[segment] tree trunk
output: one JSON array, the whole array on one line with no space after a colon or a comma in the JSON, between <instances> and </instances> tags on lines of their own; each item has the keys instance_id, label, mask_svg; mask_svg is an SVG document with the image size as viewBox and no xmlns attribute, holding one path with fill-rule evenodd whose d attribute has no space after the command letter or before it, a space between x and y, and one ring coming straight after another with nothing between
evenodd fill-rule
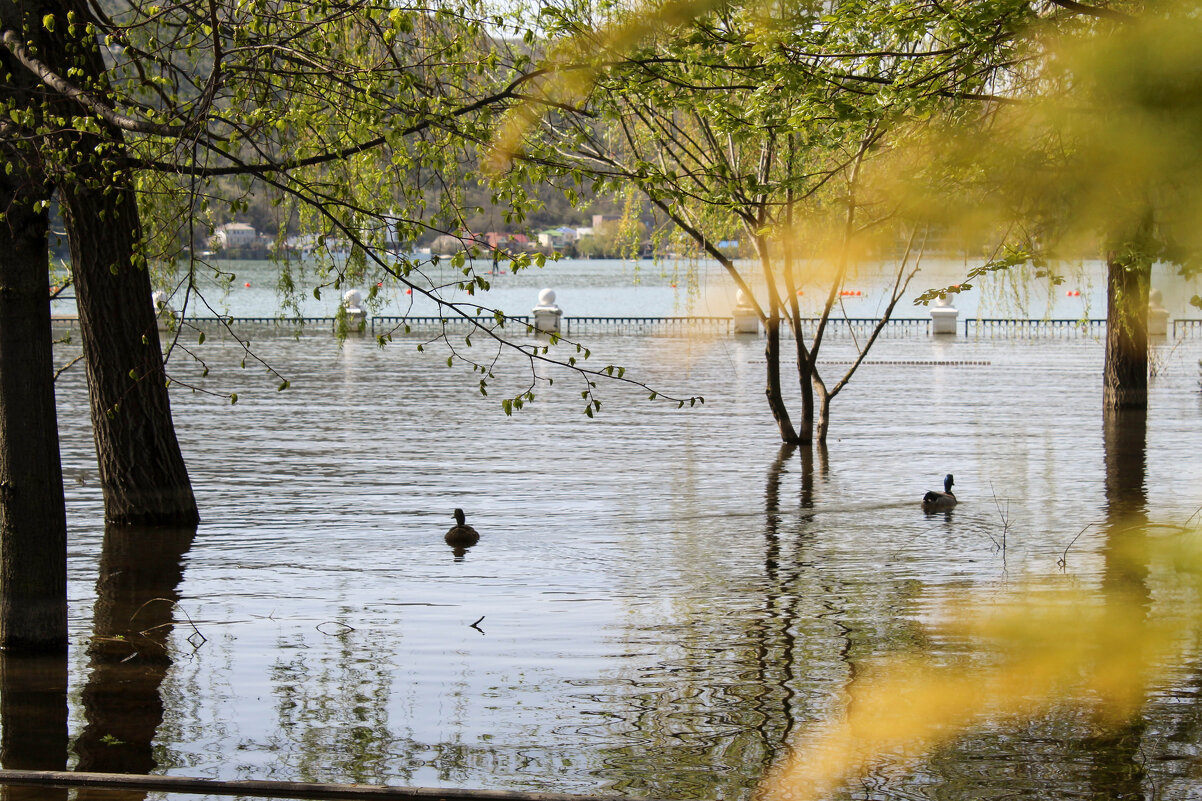
<instances>
[{"instance_id":1,"label":"tree trunk","mask_svg":"<svg viewBox=\"0 0 1202 801\"><path fill-rule=\"evenodd\" d=\"M822 448L826 447L827 438L829 426L829 413L831 401L831 397L824 385L816 387L818 391L818 412L816 426L816 441Z\"/></svg>"},{"instance_id":2,"label":"tree trunk","mask_svg":"<svg viewBox=\"0 0 1202 801\"><path fill-rule=\"evenodd\" d=\"M1127 264L1113 253L1108 256L1107 328L1104 376L1104 408L1109 410L1118 409L1145 409L1147 405L1148 358L1147 353L1147 318L1150 265L1145 263Z\"/></svg>"},{"instance_id":3,"label":"tree trunk","mask_svg":"<svg viewBox=\"0 0 1202 801\"><path fill-rule=\"evenodd\" d=\"M141 227L131 177L116 161L125 148L122 132L99 118L100 135L82 134L70 146L74 156L68 178L58 188L69 240L83 348L86 359L92 422L107 521L116 525L193 526L198 522L197 508L173 425L149 276L141 249ZM87 74L86 85L105 86L105 68L95 36L85 35L74 44L76 56L64 56ZM90 17L86 4L77 0L63 2L82 20Z\"/></svg>"},{"instance_id":4,"label":"tree trunk","mask_svg":"<svg viewBox=\"0 0 1202 801\"><path fill-rule=\"evenodd\" d=\"M35 178L19 167L6 175L0 170L0 208L4 213L0 226L0 649L65 651L67 643L66 566L66 522L54 394L49 302L49 268L46 240L49 222L42 204L48 197ZM16 156L7 146L2 154L13 164Z\"/></svg>"},{"instance_id":5,"label":"tree trunk","mask_svg":"<svg viewBox=\"0 0 1202 801\"><path fill-rule=\"evenodd\" d=\"M121 525L196 525L198 511L173 425L148 272L138 255L140 231L135 198L126 177L114 172L103 185L96 176L84 183L59 188L69 238L83 350L86 358L92 424L105 505L106 522Z\"/></svg>"},{"instance_id":6,"label":"tree trunk","mask_svg":"<svg viewBox=\"0 0 1202 801\"><path fill-rule=\"evenodd\" d=\"M815 408L813 385L815 370L814 362L803 341L799 318L793 326L796 341L797 355L796 363L802 403L801 410L801 420L798 432L798 440L801 445L812 445L814 434Z\"/></svg>"},{"instance_id":7,"label":"tree trunk","mask_svg":"<svg viewBox=\"0 0 1202 801\"><path fill-rule=\"evenodd\" d=\"M787 444L798 444L798 437L792 425L789 413L782 394L780 364L780 318L778 314L772 313L765 322L766 334L765 356L767 363L767 371L766 394L769 405L777 424L783 442Z\"/></svg>"}]
</instances>

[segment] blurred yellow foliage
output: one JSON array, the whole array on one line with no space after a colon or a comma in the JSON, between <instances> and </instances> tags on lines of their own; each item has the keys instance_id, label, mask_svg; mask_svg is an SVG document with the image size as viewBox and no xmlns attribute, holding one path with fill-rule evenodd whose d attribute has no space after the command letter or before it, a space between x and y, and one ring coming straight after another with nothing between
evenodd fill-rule
<instances>
[{"instance_id":1,"label":"blurred yellow foliage","mask_svg":"<svg viewBox=\"0 0 1202 801\"><path fill-rule=\"evenodd\" d=\"M996 87L994 101L965 101L954 118L911 120L906 131L895 132L890 168L880 180L883 192L894 199L910 218L930 221L967 243L981 244L1007 237L1032 239L1031 245L1068 256L1098 252L1098 242L1125 241L1151 221L1169 260L1184 261L1202 248L1202 148L1202 29L1196 3L1150 3L1135 15L1116 19L1077 18L1036 26L1027 33L1026 64L1010 85Z\"/></svg>"},{"instance_id":2,"label":"blurred yellow foliage","mask_svg":"<svg viewBox=\"0 0 1202 801\"><path fill-rule=\"evenodd\" d=\"M1111 535L1138 542L1138 547L1115 548L1107 558L1106 576L1121 575L1125 580L1104 580L1100 592L1071 587L1065 579L1024 582L997 599L982 601L962 597L938 600L930 634L941 642L961 645L954 660L907 653L881 659L853 681L841 716L817 726L801 738L791 754L763 784L763 798L796 800L825 798L846 781L884 763L912 762L976 726L1029 719L1067 702L1087 705L1099 727L1118 725L1140 709L1149 688L1167 677L1188 651L1196 648L1202 615L1199 598L1202 549L1197 531L1152 539L1129 532Z\"/></svg>"}]
</instances>

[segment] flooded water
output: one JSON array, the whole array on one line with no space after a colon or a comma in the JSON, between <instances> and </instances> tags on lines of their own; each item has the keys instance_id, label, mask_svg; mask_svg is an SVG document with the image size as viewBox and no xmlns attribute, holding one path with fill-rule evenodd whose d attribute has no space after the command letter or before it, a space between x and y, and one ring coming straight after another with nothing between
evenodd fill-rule
<instances>
[{"instance_id":1,"label":"flooded water","mask_svg":"<svg viewBox=\"0 0 1202 801\"><path fill-rule=\"evenodd\" d=\"M1126 450L1105 439L1100 411L1102 347L1095 341L970 341L922 336L885 340L835 403L828 454L781 449L763 398L763 344L757 337L591 337L594 365L619 364L660 393L705 396L697 409L646 401L646 390L600 383L601 414L585 417L579 378L540 366L536 402L507 418L498 399L530 383L530 366L504 357L487 399L475 391L479 376L406 338L380 350L371 340L254 333L254 352L292 382L286 392L232 341L213 336L199 349L211 371L176 359L172 409L204 520L194 536L104 530L81 368L66 371L57 386L69 515L71 644L66 724L54 704L30 717L10 692L4 721L37 720L6 746L5 765L158 773L228 779L274 779L620 794L656 798L745 799L794 737L840 710L850 682L871 660L901 648L941 649L923 630L931 597L946 589L988 597L1029 576L1064 576L1090 591L1101 585L1118 493L1157 520L1182 523L1202 506L1202 398L1198 386L1199 340L1159 346L1148 418L1129 424ZM1202 662L1182 665L1174 682L1149 702L1124 747L1100 739L1071 712L963 738L901 776L869 776L846 791L856 798L1120 797L1133 786L1165 798L1197 797ZM951 472L961 504L951 515L924 516L918 500ZM442 541L457 506L481 533L480 543L458 557ZM851 344L836 339L825 354L824 375L840 375ZM238 403L185 388L239 393Z\"/></svg>"},{"instance_id":2,"label":"flooded water","mask_svg":"<svg viewBox=\"0 0 1202 801\"><path fill-rule=\"evenodd\" d=\"M500 309L511 315L528 315L544 286L557 291L557 302L567 316L632 316L729 315L736 300L736 287L717 261L639 261L567 259L514 273L502 269L489 276L490 290L470 297L454 287L464 276L447 264L412 274L413 283L420 289L438 287L439 294L448 300ZM973 282L973 289L955 297L955 304L966 317L1056 319L1106 318L1105 265L1095 260L1061 266L1064 283L1056 286L1021 269L983 276ZM205 317L221 314L246 317L272 317L280 314L279 267L267 261L216 261L226 280L214 281L212 271L199 266L196 278L206 303L193 296L186 302L180 291L171 296L172 306L191 316ZM850 272L845 286L850 294L840 297L838 313L855 318L878 317L887 307L896 273L894 264L866 264ZM893 314L897 318L930 318L927 307L913 305L913 299L928 289L960 283L974 264L961 259L927 258ZM406 294L407 287L382 272L369 274L355 287L365 294L370 283L380 283L371 312L382 315L434 315L440 308L420 291ZM1183 279L1170 265L1158 264L1153 267L1152 286L1162 292L1165 306L1174 317L1202 317L1202 312L1188 304L1191 297L1202 293L1202 277ZM343 292L326 287L319 298L302 291L292 312L308 316L332 316ZM813 275L799 279L804 291L799 299L803 315L818 316L828 288L821 280L822 270L814 268ZM314 263L295 263L298 282L313 281ZM54 303L56 314L74 314L74 300L66 299ZM757 281L761 270L752 266L745 273ZM169 293L174 282L164 277L161 288Z\"/></svg>"}]
</instances>

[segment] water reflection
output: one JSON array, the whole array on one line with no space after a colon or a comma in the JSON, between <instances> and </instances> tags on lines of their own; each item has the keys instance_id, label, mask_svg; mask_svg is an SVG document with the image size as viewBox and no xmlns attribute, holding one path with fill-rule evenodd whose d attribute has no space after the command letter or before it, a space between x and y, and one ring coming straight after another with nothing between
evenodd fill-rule
<instances>
[{"instance_id":1,"label":"water reflection","mask_svg":"<svg viewBox=\"0 0 1202 801\"><path fill-rule=\"evenodd\" d=\"M186 775L628 793L646 797L746 799L794 732L838 712L848 687L881 654L907 648L955 658L955 647L925 630L926 598L942 589L986 594L1010 581L988 535L999 527L988 487L1011 501L1010 574L1052 574L1068 540L1109 505L1153 508L1158 518L1194 509L1200 480L1195 353L1184 346L1174 357L1192 370L1167 374L1147 429L1143 473L1106 457L1126 447L1100 436L1100 414L1079 399L1096 396L1100 344L890 341L838 411L832 459L819 450L779 448L760 390L759 342L611 337L596 344L600 357L706 395L706 407L687 414L617 394L591 422L578 412L576 388L558 380L521 414L507 419L445 367L400 343L381 351L372 342L266 338L256 345L293 379L294 391L247 390L236 408L187 393L172 400L207 520L187 554L187 581L131 594L124 612L115 611L118 543L98 528L99 495L92 487L71 485L75 630L126 636L72 664L74 682L87 690L79 750L96 769L144 767ZM882 786L873 797L996 795L1018 788L1033 798L1084 794L1089 766L1130 761L1089 722L1060 714L1021 731L970 739L932 761L931 774ZM64 466L77 471L94 459L83 382L63 375ZM1199 730L1198 675L1187 674L1147 713L1154 726L1185 738ZM1073 546L1070 579L1095 592L1120 566L1105 551L1122 541L1094 527ZM455 565L445 541L446 511L467 499L488 511L485 544ZM954 519L926 519L919 506L925 478L953 468L966 488ZM134 613L148 597L180 597L210 640L188 660L187 623L165 603ZM101 685L129 679L151 713L122 724L119 698L105 698ZM213 375L232 384L246 375L214 354ZM88 606L104 536L100 606ZM171 629L164 653L135 638ZM922 366L934 353L940 362L970 359L983 367ZM931 418L946 421L936 442L929 435ZM1144 731L1144 749L1168 739ZM1197 738L1174 745L1187 756ZM113 738L129 746L108 754Z\"/></svg>"},{"instance_id":2,"label":"water reflection","mask_svg":"<svg viewBox=\"0 0 1202 801\"><path fill-rule=\"evenodd\" d=\"M54 655L19 655L0 652L0 763L6 769L43 770L64 770L67 762L68 738L68 706L67 702L68 666L66 653ZM0 786L0 797L8 801L25 801L67 799L66 789Z\"/></svg>"},{"instance_id":3,"label":"water reflection","mask_svg":"<svg viewBox=\"0 0 1202 801\"><path fill-rule=\"evenodd\" d=\"M1106 512L1105 539L1101 585L1104 602L1119 614L1136 616L1146 625L1151 602L1148 559L1147 460L1147 409L1106 410L1103 417ZM1115 723L1098 722L1094 732L1078 744L1079 749L1090 757L1088 784L1091 797L1120 800L1144 798L1143 739L1147 726L1144 710L1140 709L1126 720ZM1118 653L1129 653L1134 665L1140 657L1131 644L1117 640L1101 645ZM1138 685L1130 690L1143 696L1147 688ZM1133 668L1130 674L1139 676L1139 671Z\"/></svg>"},{"instance_id":4,"label":"water reflection","mask_svg":"<svg viewBox=\"0 0 1202 801\"><path fill-rule=\"evenodd\" d=\"M169 645L175 625L179 583L183 575L183 558L191 546L196 529L153 529L107 526L99 566L92 638L88 648L90 673L81 695L85 725L74 746L78 758L77 771L142 774L153 772L157 765L152 744L165 712L160 688L172 663ZM145 793L80 790L77 799L139 799ZM193 634L192 644L199 646L202 642Z\"/></svg>"}]
</instances>

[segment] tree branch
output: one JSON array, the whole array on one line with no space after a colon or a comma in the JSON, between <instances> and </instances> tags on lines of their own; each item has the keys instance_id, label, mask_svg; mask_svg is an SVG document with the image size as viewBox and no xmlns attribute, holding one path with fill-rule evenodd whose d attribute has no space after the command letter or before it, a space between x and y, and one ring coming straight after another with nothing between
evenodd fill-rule
<instances>
[{"instance_id":1,"label":"tree branch","mask_svg":"<svg viewBox=\"0 0 1202 801\"><path fill-rule=\"evenodd\" d=\"M177 136L184 130L178 126L169 126L136 119L120 114L111 107L70 83L58 75L47 65L32 56L25 47L20 38L14 31L6 29L0 35L0 43L41 81L62 95L74 101L88 111L98 116L119 129L136 133L165 136Z\"/></svg>"},{"instance_id":2,"label":"tree branch","mask_svg":"<svg viewBox=\"0 0 1202 801\"><path fill-rule=\"evenodd\" d=\"M1134 22L1134 17L1119 11L1104 7L1086 5L1074 0L1050 0L1053 4L1075 13L1102 19L1107 19L1127 23Z\"/></svg>"}]
</instances>

